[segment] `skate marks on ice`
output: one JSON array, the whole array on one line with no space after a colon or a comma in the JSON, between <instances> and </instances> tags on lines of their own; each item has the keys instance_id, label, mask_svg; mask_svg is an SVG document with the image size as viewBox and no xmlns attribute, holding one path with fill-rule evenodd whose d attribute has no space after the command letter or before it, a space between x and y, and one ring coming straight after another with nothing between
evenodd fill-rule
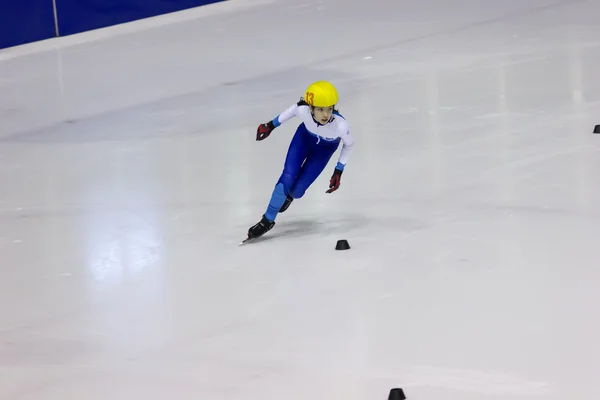
<instances>
[{"instance_id":1,"label":"skate marks on ice","mask_svg":"<svg viewBox=\"0 0 600 400\"><path fill-rule=\"evenodd\" d=\"M448 396L450 391L464 394L465 398L472 399L474 395L495 396L507 396L508 398L518 396L535 396L550 395L556 391L556 382L541 380L533 380L508 372L502 372L456 368L451 368L425 365L419 366L412 366L391 367L386 371L382 371L378 376L382 379L395 379L401 375L404 388L414 388L424 394L425 392ZM394 375L389 375L389 371L394 371Z\"/></svg>"},{"instance_id":2,"label":"skate marks on ice","mask_svg":"<svg viewBox=\"0 0 600 400\"><path fill-rule=\"evenodd\" d=\"M238 244L242 246L277 239L309 239L326 236L345 236L366 237L372 235L374 231L379 235L393 233L404 233L426 229L431 226L421 220L405 217L388 216L384 217L376 217L363 214L343 214L334 216L325 216L321 215L294 217L286 219L279 217L274 228L263 236Z\"/></svg>"}]
</instances>

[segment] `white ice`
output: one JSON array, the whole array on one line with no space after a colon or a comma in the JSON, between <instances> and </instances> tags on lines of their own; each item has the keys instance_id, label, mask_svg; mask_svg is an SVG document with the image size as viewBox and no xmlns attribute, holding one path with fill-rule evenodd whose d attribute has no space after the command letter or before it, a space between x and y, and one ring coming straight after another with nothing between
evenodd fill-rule
<instances>
[{"instance_id":1,"label":"white ice","mask_svg":"<svg viewBox=\"0 0 600 400\"><path fill-rule=\"evenodd\" d=\"M391 387L402 387L410 400L598 400L600 392L600 138L591 132L600 119L600 4L595 0L414 0L235 0L91 33L0 51L0 400L233 400L385 400ZM263 142L254 141L256 127L297 101L309 83L320 78L334 81L341 94L340 110L350 122L357 142L337 193L325 194L337 154L303 199L295 201L264 239L243 247L236 246L265 210L298 120L289 121ZM334 249L337 239L347 239L353 248L342 253Z\"/></svg>"}]
</instances>

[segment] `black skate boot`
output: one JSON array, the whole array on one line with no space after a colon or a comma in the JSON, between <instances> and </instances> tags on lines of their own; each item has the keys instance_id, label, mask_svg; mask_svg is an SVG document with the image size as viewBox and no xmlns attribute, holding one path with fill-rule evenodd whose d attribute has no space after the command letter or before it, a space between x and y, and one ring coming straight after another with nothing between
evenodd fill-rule
<instances>
[{"instance_id":1,"label":"black skate boot","mask_svg":"<svg viewBox=\"0 0 600 400\"><path fill-rule=\"evenodd\" d=\"M251 239L257 238L263 235L273 228L275 221L269 221L263 214L261 221L260 221L248 230L248 238Z\"/></svg>"},{"instance_id":2,"label":"black skate boot","mask_svg":"<svg viewBox=\"0 0 600 400\"><path fill-rule=\"evenodd\" d=\"M291 203L294 199L289 195L287 195L286 199L279 211L279 213L281 213L285 212L290 205Z\"/></svg>"}]
</instances>

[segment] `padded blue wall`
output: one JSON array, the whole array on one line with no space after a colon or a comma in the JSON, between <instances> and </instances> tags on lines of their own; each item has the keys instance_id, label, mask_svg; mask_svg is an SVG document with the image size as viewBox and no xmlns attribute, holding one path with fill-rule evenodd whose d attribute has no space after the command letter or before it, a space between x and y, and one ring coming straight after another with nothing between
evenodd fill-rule
<instances>
[{"instance_id":1,"label":"padded blue wall","mask_svg":"<svg viewBox=\"0 0 600 400\"><path fill-rule=\"evenodd\" d=\"M67 35L114 25L122 23L186 9L217 2L221 0L57 0L60 35Z\"/></svg>"},{"instance_id":2,"label":"padded blue wall","mask_svg":"<svg viewBox=\"0 0 600 400\"><path fill-rule=\"evenodd\" d=\"M64 36L132 21L227 0L56 0L58 23L60 36ZM55 24L52 0L0 0L0 49L8 47L54 37L55 33Z\"/></svg>"},{"instance_id":3,"label":"padded blue wall","mask_svg":"<svg viewBox=\"0 0 600 400\"><path fill-rule=\"evenodd\" d=\"M53 7L52 0L0 0L0 48L10 47L24 43L47 39L55 36L55 28Z\"/></svg>"}]
</instances>

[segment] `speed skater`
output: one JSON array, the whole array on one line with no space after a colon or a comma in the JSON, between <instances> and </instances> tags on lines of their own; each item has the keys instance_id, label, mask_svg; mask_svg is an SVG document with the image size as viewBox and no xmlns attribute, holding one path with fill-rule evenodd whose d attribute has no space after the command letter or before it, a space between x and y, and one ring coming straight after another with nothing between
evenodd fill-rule
<instances>
[{"instance_id":1,"label":"speed skater","mask_svg":"<svg viewBox=\"0 0 600 400\"><path fill-rule=\"evenodd\" d=\"M342 149L329 184L329 189L325 193L333 193L339 188L343 172L354 144L354 139L350 132L349 124L335 107L338 102L338 94L336 88L330 83L326 81L318 81L311 84L307 89L303 98L298 102L284 111L271 121L259 125L257 129L256 140L261 141L269 137L273 130L288 120L294 117L299 117L302 122L298 127L290 143L284 165L283 171L276 184L266 211L259 222L248 229L248 238L253 239L262 236L274 227L277 214L285 211L289 207L293 200L301 198L322 172L339 146L340 142L344 143Z\"/></svg>"}]
</instances>

